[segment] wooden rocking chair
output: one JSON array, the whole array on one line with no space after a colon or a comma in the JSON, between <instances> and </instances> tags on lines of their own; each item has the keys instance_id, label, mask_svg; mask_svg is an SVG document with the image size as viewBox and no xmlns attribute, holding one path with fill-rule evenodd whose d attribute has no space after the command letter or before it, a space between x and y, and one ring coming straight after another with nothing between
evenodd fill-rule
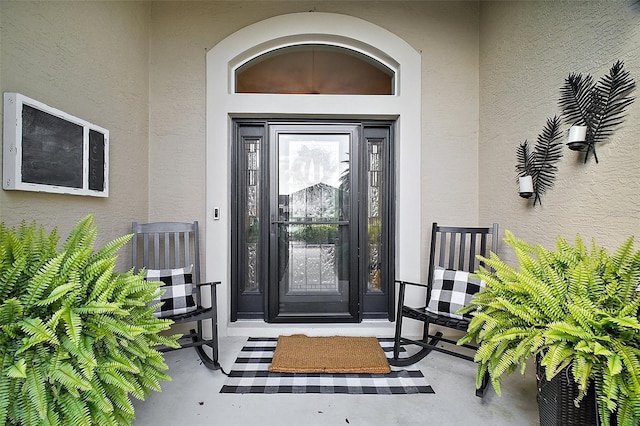
<instances>
[{"instance_id":1,"label":"wooden rocking chair","mask_svg":"<svg viewBox=\"0 0 640 426\"><path fill-rule=\"evenodd\" d=\"M196 327L180 339L181 348L194 347L203 364L209 369L216 370L221 368L218 359L217 313L216 304L216 287L220 282L201 283L200 272L199 231L197 221L191 223L169 222L161 222L142 224L133 221L133 249L132 254L134 270L145 269L146 279L150 281L161 281L165 284L162 288L167 290L160 300L165 304L155 313L158 317L173 320L175 324L194 322ZM202 301L202 290L208 287L210 291L210 307L204 307ZM208 323L211 328L212 338L203 338L203 323ZM211 351L211 356L205 351L204 346L208 346ZM174 349L162 347L158 349L164 352Z\"/></svg>"},{"instance_id":2,"label":"wooden rocking chair","mask_svg":"<svg viewBox=\"0 0 640 426\"><path fill-rule=\"evenodd\" d=\"M421 360L433 350L467 360L473 361L473 356L463 353L456 341L444 337L441 331L431 334L429 328L431 324L466 332L471 317L455 314L456 311L467 304L474 293L478 292L484 283L468 276L478 269L479 262L475 255L489 256L489 250L496 253L498 241L498 224L488 227L446 227L433 222L430 250L428 277L426 284L396 280L399 290L395 337L392 365L401 366L411 365ZM405 305L405 293L407 285L426 287L426 304L418 308ZM402 336L403 318L421 321L423 329L421 340L416 340ZM407 345L418 345L418 351L405 358L400 358L400 348ZM481 387L476 390L476 396L483 397L488 384L488 376L485 375ZM465 343L464 347L475 351L477 347ZM443 344L454 345L448 347Z\"/></svg>"}]
</instances>

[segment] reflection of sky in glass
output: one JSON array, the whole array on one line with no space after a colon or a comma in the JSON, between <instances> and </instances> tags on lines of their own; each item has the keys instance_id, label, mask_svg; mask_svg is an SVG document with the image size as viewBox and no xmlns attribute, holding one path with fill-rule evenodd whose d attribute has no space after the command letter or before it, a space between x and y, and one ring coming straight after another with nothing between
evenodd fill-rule
<instances>
[{"instance_id":1,"label":"reflection of sky in glass","mask_svg":"<svg viewBox=\"0 0 640 426\"><path fill-rule=\"evenodd\" d=\"M279 194L286 195L319 183L323 183L338 188L340 176L348 167L349 134L334 134L330 135L314 134L280 134L278 139L279 145Z\"/></svg>"}]
</instances>

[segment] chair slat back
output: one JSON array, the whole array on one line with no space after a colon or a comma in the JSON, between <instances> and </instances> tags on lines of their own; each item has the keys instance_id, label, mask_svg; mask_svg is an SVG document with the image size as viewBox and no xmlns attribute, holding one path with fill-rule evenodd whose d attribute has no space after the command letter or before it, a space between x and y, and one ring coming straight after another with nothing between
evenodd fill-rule
<instances>
[{"instance_id":1,"label":"chair slat back","mask_svg":"<svg viewBox=\"0 0 640 426\"><path fill-rule=\"evenodd\" d=\"M434 222L432 226L428 279L428 283L432 283L434 267L436 266L469 272L474 272L483 264L478 262L477 255L488 257L490 251L497 252L498 239L498 224L494 223L491 227L463 227L441 226Z\"/></svg>"},{"instance_id":2,"label":"chair slat back","mask_svg":"<svg viewBox=\"0 0 640 426\"><path fill-rule=\"evenodd\" d=\"M199 251L199 238L198 221L192 223L172 222L160 222L141 224L133 221L132 230L133 234L132 257L132 264L136 272L142 268L153 269L174 269L194 265L193 274L194 282L199 282L200 278Z\"/></svg>"}]
</instances>

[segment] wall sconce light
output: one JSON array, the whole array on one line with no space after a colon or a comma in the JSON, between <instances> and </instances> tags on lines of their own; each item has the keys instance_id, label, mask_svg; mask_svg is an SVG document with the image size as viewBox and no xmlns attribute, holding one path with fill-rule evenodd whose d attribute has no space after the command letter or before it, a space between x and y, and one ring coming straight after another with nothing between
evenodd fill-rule
<instances>
[{"instance_id":1,"label":"wall sconce light","mask_svg":"<svg viewBox=\"0 0 640 426\"><path fill-rule=\"evenodd\" d=\"M635 88L635 84L628 71L624 70L622 61L617 61L611 68L608 75L603 76L599 81L594 82L592 76L572 73L565 79L558 105L562 108L564 121L572 126L569 131L568 148L575 151L585 152L584 163L592 152L597 164L598 158L596 152L596 143L606 142L613 132L613 128L622 123L625 109L635 100L629 94Z\"/></svg>"},{"instance_id":2,"label":"wall sconce light","mask_svg":"<svg viewBox=\"0 0 640 426\"><path fill-rule=\"evenodd\" d=\"M527 175L525 176L519 177L519 195L523 198L529 198L533 195L534 191L533 184L533 180L531 175Z\"/></svg>"},{"instance_id":3,"label":"wall sconce light","mask_svg":"<svg viewBox=\"0 0 640 426\"><path fill-rule=\"evenodd\" d=\"M528 143L526 140L518 146L516 153L517 157L516 172L518 173L519 195L523 198L530 198L535 195L533 202L534 207L537 203L541 203L541 195L548 189L552 187L557 169L555 163L559 161L562 156L563 137L560 129L561 121L558 115L548 119L541 133L539 134L535 145L531 151Z\"/></svg>"},{"instance_id":4,"label":"wall sconce light","mask_svg":"<svg viewBox=\"0 0 640 426\"><path fill-rule=\"evenodd\" d=\"M585 151L588 145L587 140L587 126L574 125L569 129L569 133L567 146L574 151Z\"/></svg>"}]
</instances>

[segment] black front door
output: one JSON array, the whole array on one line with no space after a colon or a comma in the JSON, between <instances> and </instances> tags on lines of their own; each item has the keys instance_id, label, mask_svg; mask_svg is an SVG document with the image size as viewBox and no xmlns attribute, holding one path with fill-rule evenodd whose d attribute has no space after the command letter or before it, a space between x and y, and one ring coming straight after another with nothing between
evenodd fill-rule
<instances>
[{"instance_id":1,"label":"black front door","mask_svg":"<svg viewBox=\"0 0 640 426\"><path fill-rule=\"evenodd\" d=\"M232 233L233 262L232 277L233 285L232 318L262 318L270 322L358 322L364 317L390 317L392 313L392 239L390 124L336 123L291 123L236 120L235 125L234 221Z\"/></svg>"},{"instance_id":2,"label":"black front door","mask_svg":"<svg viewBox=\"0 0 640 426\"><path fill-rule=\"evenodd\" d=\"M353 125L272 125L269 132L271 162L270 175L271 194L270 199L270 267L268 317L270 321L294 321L305 318L351 321L358 320L357 270L352 271L351 265L357 265L357 251L350 242L357 239L357 228L352 223L352 211L357 211L357 199L350 198L355 180L350 177L357 174L357 160L351 158L352 147L358 147L358 127Z\"/></svg>"}]
</instances>

